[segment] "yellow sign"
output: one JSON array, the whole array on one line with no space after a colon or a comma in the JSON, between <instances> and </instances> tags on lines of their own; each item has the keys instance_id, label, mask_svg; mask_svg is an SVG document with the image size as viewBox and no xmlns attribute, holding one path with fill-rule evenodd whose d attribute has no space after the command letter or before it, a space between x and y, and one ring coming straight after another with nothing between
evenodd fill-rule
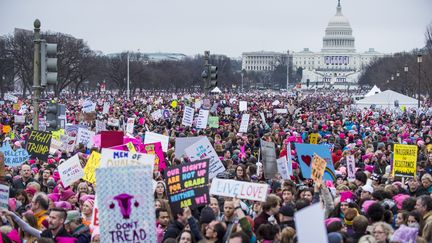
<instances>
[{"instance_id":1,"label":"yellow sign","mask_svg":"<svg viewBox=\"0 0 432 243\"><path fill-rule=\"evenodd\" d=\"M318 186L322 184L324 172L325 171L327 162L322 158L316 154L314 154L311 169L311 177L313 180Z\"/></svg>"},{"instance_id":2,"label":"yellow sign","mask_svg":"<svg viewBox=\"0 0 432 243\"><path fill-rule=\"evenodd\" d=\"M171 102L171 106L172 108L176 108L178 104L179 103L175 100Z\"/></svg>"},{"instance_id":3,"label":"yellow sign","mask_svg":"<svg viewBox=\"0 0 432 243\"><path fill-rule=\"evenodd\" d=\"M21 104L17 103L16 103L14 104L13 105L13 109L17 111L21 109Z\"/></svg>"},{"instance_id":4,"label":"yellow sign","mask_svg":"<svg viewBox=\"0 0 432 243\"><path fill-rule=\"evenodd\" d=\"M135 154L136 150L135 147L132 142L128 142L126 145L128 149L130 152L134 152Z\"/></svg>"},{"instance_id":5,"label":"yellow sign","mask_svg":"<svg viewBox=\"0 0 432 243\"><path fill-rule=\"evenodd\" d=\"M3 125L2 133L3 132L5 134L9 133L11 130L11 129L10 125Z\"/></svg>"},{"instance_id":6,"label":"yellow sign","mask_svg":"<svg viewBox=\"0 0 432 243\"><path fill-rule=\"evenodd\" d=\"M100 163L101 154L97 152L93 151L88 159L86 166L84 168L84 175L83 179L91 183L96 183L96 179L95 170L99 167Z\"/></svg>"},{"instance_id":7,"label":"yellow sign","mask_svg":"<svg viewBox=\"0 0 432 243\"><path fill-rule=\"evenodd\" d=\"M310 144L317 144L318 142L318 138L319 134L317 133L312 133L310 136Z\"/></svg>"},{"instance_id":8,"label":"yellow sign","mask_svg":"<svg viewBox=\"0 0 432 243\"><path fill-rule=\"evenodd\" d=\"M65 130L64 129L60 129L56 131L52 131L52 139L58 140L62 140L60 138L60 136L65 134Z\"/></svg>"},{"instance_id":9,"label":"yellow sign","mask_svg":"<svg viewBox=\"0 0 432 243\"><path fill-rule=\"evenodd\" d=\"M395 176L410 177L414 177L416 173L417 151L417 146L413 145L409 145L395 144L394 147L394 151L393 168L392 175Z\"/></svg>"}]
</instances>

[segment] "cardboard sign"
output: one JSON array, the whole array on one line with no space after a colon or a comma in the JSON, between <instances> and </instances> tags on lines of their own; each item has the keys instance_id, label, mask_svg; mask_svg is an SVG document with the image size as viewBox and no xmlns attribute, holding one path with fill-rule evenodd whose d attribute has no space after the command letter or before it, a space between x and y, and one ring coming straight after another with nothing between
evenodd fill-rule
<instances>
[{"instance_id":1,"label":"cardboard sign","mask_svg":"<svg viewBox=\"0 0 432 243\"><path fill-rule=\"evenodd\" d=\"M132 135L134 134L134 127L135 119L133 118L129 118L127 119L126 128L126 133Z\"/></svg>"},{"instance_id":2,"label":"cardboard sign","mask_svg":"<svg viewBox=\"0 0 432 243\"><path fill-rule=\"evenodd\" d=\"M348 180L350 181L354 181L355 179L355 159L354 155L350 155L346 156L347 167L348 175Z\"/></svg>"},{"instance_id":3,"label":"cardboard sign","mask_svg":"<svg viewBox=\"0 0 432 243\"><path fill-rule=\"evenodd\" d=\"M175 140L175 158L176 158L180 159L184 154L185 149L201 139L204 136L199 136L195 137L176 137Z\"/></svg>"},{"instance_id":4,"label":"cardboard sign","mask_svg":"<svg viewBox=\"0 0 432 243\"><path fill-rule=\"evenodd\" d=\"M0 208L2 208L8 210L8 206L9 192L9 186L1 184L0 185Z\"/></svg>"},{"instance_id":5,"label":"cardboard sign","mask_svg":"<svg viewBox=\"0 0 432 243\"><path fill-rule=\"evenodd\" d=\"M287 161L285 157L282 157L276 160L278 171L281 176L284 180L286 180L290 179L287 163Z\"/></svg>"},{"instance_id":6,"label":"cardboard sign","mask_svg":"<svg viewBox=\"0 0 432 243\"><path fill-rule=\"evenodd\" d=\"M48 156L50 147L51 139L52 134L48 132L44 132L40 131L32 130L28 139L27 144L27 150L29 154L30 154L32 158L38 158L38 159L43 161L47 161Z\"/></svg>"},{"instance_id":7,"label":"cardboard sign","mask_svg":"<svg viewBox=\"0 0 432 243\"><path fill-rule=\"evenodd\" d=\"M168 198L174 215L181 212L181 208L189 207L194 208L198 206L209 204L208 183L208 171L209 159L206 160L198 161L178 166L168 168L165 172Z\"/></svg>"},{"instance_id":8,"label":"cardboard sign","mask_svg":"<svg viewBox=\"0 0 432 243\"><path fill-rule=\"evenodd\" d=\"M321 185L322 183L324 172L325 171L327 162L316 154L314 154L312 164L311 177L314 182L318 185Z\"/></svg>"},{"instance_id":9,"label":"cardboard sign","mask_svg":"<svg viewBox=\"0 0 432 243\"><path fill-rule=\"evenodd\" d=\"M210 143L207 137L202 137L202 138L190 146L185 149L185 153L189 158L192 162L205 159L210 159L209 166L209 177L210 179L215 178L217 174L222 172L225 171L225 168L219 157L213 147Z\"/></svg>"},{"instance_id":10,"label":"cardboard sign","mask_svg":"<svg viewBox=\"0 0 432 243\"><path fill-rule=\"evenodd\" d=\"M93 139L92 139L95 134L94 132L88 130L83 128L79 128L78 131L76 141L77 144L82 144L88 148L91 148L93 145Z\"/></svg>"},{"instance_id":11,"label":"cardboard sign","mask_svg":"<svg viewBox=\"0 0 432 243\"><path fill-rule=\"evenodd\" d=\"M219 128L219 117L217 116L209 116L208 121L209 128Z\"/></svg>"},{"instance_id":12,"label":"cardboard sign","mask_svg":"<svg viewBox=\"0 0 432 243\"><path fill-rule=\"evenodd\" d=\"M247 101L239 101L239 109L240 113L242 111L247 111Z\"/></svg>"},{"instance_id":13,"label":"cardboard sign","mask_svg":"<svg viewBox=\"0 0 432 243\"><path fill-rule=\"evenodd\" d=\"M274 177L277 171L276 154L275 148L275 144L273 142L269 142L262 140L261 141L261 149L262 161L264 168L264 173L267 179L268 177L269 179Z\"/></svg>"},{"instance_id":14,"label":"cardboard sign","mask_svg":"<svg viewBox=\"0 0 432 243\"><path fill-rule=\"evenodd\" d=\"M209 114L209 110L200 109L197 119L196 129L197 128L202 129L204 129L208 126L207 125Z\"/></svg>"},{"instance_id":15,"label":"cardboard sign","mask_svg":"<svg viewBox=\"0 0 432 243\"><path fill-rule=\"evenodd\" d=\"M318 142L318 138L319 134L317 133L314 133L310 134L310 144L317 144Z\"/></svg>"},{"instance_id":16,"label":"cardboard sign","mask_svg":"<svg viewBox=\"0 0 432 243\"><path fill-rule=\"evenodd\" d=\"M327 243L328 241L327 232L325 227L324 218L324 211L319 203L317 203L297 211L294 216L296 220L295 221L296 228L298 240L298 242L314 242Z\"/></svg>"},{"instance_id":17,"label":"cardboard sign","mask_svg":"<svg viewBox=\"0 0 432 243\"><path fill-rule=\"evenodd\" d=\"M152 169L154 166L155 155L153 154L132 153L132 152L116 150L111 149L103 148L101 154L100 164L100 168L107 167L114 167L137 166L150 166Z\"/></svg>"},{"instance_id":18,"label":"cardboard sign","mask_svg":"<svg viewBox=\"0 0 432 243\"><path fill-rule=\"evenodd\" d=\"M234 180L214 178L211 183L210 192L211 195L217 195L227 197L236 197L240 199L244 199L249 200L265 202L267 197L268 189L269 185L267 184L246 182Z\"/></svg>"},{"instance_id":19,"label":"cardboard sign","mask_svg":"<svg viewBox=\"0 0 432 243\"><path fill-rule=\"evenodd\" d=\"M182 124L182 125L187 126L192 126L194 115L194 109L190 107L186 106L183 113Z\"/></svg>"},{"instance_id":20,"label":"cardboard sign","mask_svg":"<svg viewBox=\"0 0 432 243\"><path fill-rule=\"evenodd\" d=\"M21 148L14 150L13 150L8 142L4 142L1 148L0 147L0 152L2 152L4 156L4 164L9 167L15 167L19 166L28 160L30 156L29 155L26 149Z\"/></svg>"},{"instance_id":21,"label":"cardboard sign","mask_svg":"<svg viewBox=\"0 0 432 243\"><path fill-rule=\"evenodd\" d=\"M81 166L80 159L79 161L78 153L63 163L58 166L59 175L64 187L67 187L72 184L76 181L80 179L84 176L84 172Z\"/></svg>"},{"instance_id":22,"label":"cardboard sign","mask_svg":"<svg viewBox=\"0 0 432 243\"><path fill-rule=\"evenodd\" d=\"M107 148L123 144L123 132L121 131L101 131L101 148Z\"/></svg>"},{"instance_id":23,"label":"cardboard sign","mask_svg":"<svg viewBox=\"0 0 432 243\"><path fill-rule=\"evenodd\" d=\"M392 175L395 176L410 177L414 177L416 174L417 152L417 146L413 145L394 144L393 166Z\"/></svg>"},{"instance_id":24,"label":"cardboard sign","mask_svg":"<svg viewBox=\"0 0 432 243\"><path fill-rule=\"evenodd\" d=\"M247 133L248 127L250 116L250 114L243 114L242 117L241 121L240 126L239 132L242 133Z\"/></svg>"},{"instance_id":25,"label":"cardboard sign","mask_svg":"<svg viewBox=\"0 0 432 243\"><path fill-rule=\"evenodd\" d=\"M153 143L160 142L162 146L162 150L165 152L169 151L168 150L169 136L167 136L147 131L145 134L144 140L144 144L148 144Z\"/></svg>"},{"instance_id":26,"label":"cardboard sign","mask_svg":"<svg viewBox=\"0 0 432 243\"><path fill-rule=\"evenodd\" d=\"M157 242L156 235L156 228L154 208L154 198L153 191L148 189L147 185L152 185L152 168L148 166L137 167L131 166L126 167L106 168L100 168L96 170L96 176L98 184L96 197L98 198L98 214L100 229L101 242L132 242Z\"/></svg>"},{"instance_id":27,"label":"cardboard sign","mask_svg":"<svg viewBox=\"0 0 432 243\"><path fill-rule=\"evenodd\" d=\"M336 178L335 174L332 160L330 150L326 145L316 145L300 143L295 143L296 150L299 163L301 171L304 178L311 178L311 165L313 156L315 153L326 161L327 165L324 173L323 180L329 180L334 181Z\"/></svg>"},{"instance_id":28,"label":"cardboard sign","mask_svg":"<svg viewBox=\"0 0 432 243\"><path fill-rule=\"evenodd\" d=\"M87 161L86 165L84 168L84 174L83 179L91 183L96 183L96 176L95 172L98 167L99 169L101 154L95 151L93 151L89 157Z\"/></svg>"},{"instance_id":29,"label":"cardboard sign","mask_svg":"<svg viewBox=\"0 0 432 243\"><path fill-rule=\"evenodd\" d=\"M162 149L161 143L159 142L156 143L145 144L144 143L143 148L144 146L143 153L156 155L155 156L154 159L154 170L157 171L161 171L165 170L166 166L164 155Z\"/></svg>"}]
</instances>

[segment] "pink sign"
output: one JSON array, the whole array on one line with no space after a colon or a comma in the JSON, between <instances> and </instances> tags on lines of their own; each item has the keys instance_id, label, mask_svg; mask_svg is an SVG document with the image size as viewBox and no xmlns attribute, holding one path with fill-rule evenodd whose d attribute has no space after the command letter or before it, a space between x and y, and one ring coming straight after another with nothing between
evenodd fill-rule
<instances>
[{"instance_id":1,"label":"pink sign","mask_svg":"<svg viewBox=\"0 0 432 243\"><path fill-rule=\"evenodd\" d=\"M155 159L154 166L154 170L157 171L157 170L162 171L166 168L166 165L162 148L161 142L155 142L157 143L153 143L145 144L141 145L141 151L142 153L151 154L156 154Z\"/></svg>"}]
</instances>

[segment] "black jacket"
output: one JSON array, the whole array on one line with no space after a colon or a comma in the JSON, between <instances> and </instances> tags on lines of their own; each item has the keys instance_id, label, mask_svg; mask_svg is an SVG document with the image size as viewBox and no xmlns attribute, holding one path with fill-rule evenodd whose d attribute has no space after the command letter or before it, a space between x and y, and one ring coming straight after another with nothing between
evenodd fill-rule
<instances>
[{"instance_id":1,"label":"black jacket","mask_svg":"<svg viewBox=\"0 0 432 243\"><path fill-rule=\"evenodd\" d=\"M174 239L178 237L183 229L184 229L184 225L178 221L176 220L172 222L168 225L168 226L166 231L164 235L163 241L164 241L169 238L174 238Z\"/></svg>"},{"instance_id":2,"label":"black jacket","mask_svg":"<svg viewBox=\"0 0 432 243\"><path fill-rule=\"evenodd\" d=\"M41 232L41 238L45 238L56 239L58 237L72 237L64 228L63 226L58 232L57 235L53 235L51 231L52 230L47 229Z\"/></svg>"},{"instance_id":3,"label":"black jacket","mask_svg":"<svg viewBox=\"0 0 432 243\"><path fill-rule=\"evenodd\" d=\"M90 243L91 241L91 235L90 231L88 227L82 224L79 226L73 231L72 236L77 239L77 242L75 243Z\"/></svg>"}]
</instances>

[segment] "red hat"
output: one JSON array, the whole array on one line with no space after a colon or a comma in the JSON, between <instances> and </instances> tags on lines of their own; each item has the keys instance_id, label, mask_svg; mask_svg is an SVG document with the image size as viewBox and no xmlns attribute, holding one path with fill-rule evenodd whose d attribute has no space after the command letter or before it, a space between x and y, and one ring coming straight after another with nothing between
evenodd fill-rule
<instances>
[{"instance_id":1,"label":"red hat","mask_svg":"<svg viewBox=\"0 0 432 243\"><path fill-rule=\"evenodd\" d=\"M25 189L25 191L27 194L31 194L32 195L36 194L37 190L32 187L27 187L29 188Z\"/></svg>"}]
</instances>

